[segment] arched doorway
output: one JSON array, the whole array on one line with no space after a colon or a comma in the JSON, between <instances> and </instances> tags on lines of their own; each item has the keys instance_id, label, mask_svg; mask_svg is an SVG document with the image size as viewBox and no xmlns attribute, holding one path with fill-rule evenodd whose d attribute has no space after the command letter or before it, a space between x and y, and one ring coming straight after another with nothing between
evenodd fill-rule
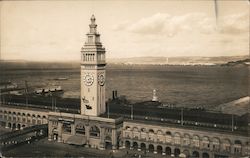
<instances>
[{"instance_id":1,"label":"arched doorway","mask_svg":"<svg viewBox=\"0 0 250 158\"><path fill-rule=\"evenodd\" d=\"M129 141L125 141L125 146L126 148L130 148L130 142Z\"/></svg>"},{"instance_id":2,"label":"arched doorway","mask_svg":"<svg viewBox=\"0 0 250 158\"><path fill-rule=\"evenodd\" d=\"M21 128L21 124L18 124L17 127L19 131Z\"/></svg>"},{"instance_id":3,"label":"arched doorway","mask_svg":"<svg viewBox=\"0 0 250 158\"><path fill-rule=\"evenodd\" d=\"M22 129L26 127L23 123L22 128Z\"/></svg>"},{"instance_id":4,"label":"arched doorway","mask_svg":"<svg viewBox=\"0 0 250 158\"><path fill-rule=\"evenodd\" d=\"M174 151L174 153L175 157L179 157L180 153L180 149L179 148L175 148Z\"/></svg>"},{"instance_id":5,"label":"arched doorway","mask_svg":"<svg viewBox=\"0 0 250 158\"><path fill-rule=\"evenodd\" d=\"M158 145L157 148L157 152L158 154L162 154L163 150L162 146Z\"/></svg>"},{"instance_id":6,"label":"arched doorway","mask_svg":"<svg viewBox=\"0 0 250 158\"><path fill-rule=\"evenodd\" d=\"M14 130L17 128L16 123L13 123L12 128Z\"/></svg>"},{"instance_id":7,"label":"arched doorway","mask_svg":"<svg viewBox=\"0 0 250 158\"><path fill-rule=\"evenodd\" d=\"M11 128L12 127L10 122L9 124L8 122L8 126L6 127Z\"/></svg>"},{"instance_id":8,"label":"arched doorway","mask_svg":"<svg viewBox=\"0 0 250 158\"><path fill-rule=\"evenodd\" d=\"M133 149L136 150L138 149L138 143L137 142L133 142Z\"/></svg>"},{"instance_id":9,"label":"arched doorway","mask_svg":"<svg viewBox=\"0 0 250 158\"><path fill-rule=\"evenodd\" d=\"M150 144L149 145L149 152L154 152L154 145Z\"/></svg>"},{"instance_id":10,"label":"arched doorway","mask_svg":"<svg viewBox=\"0 0 250 158\"><path fill-rule=\"evenodd\" d=\"M100 131L99 127L95 126L92 126L89 131L90 138L91 137L95 137L99 138L100 136Z\"/></svg>"},{"instance_id":11,"label":"arched doorway","mask_svg":"<svg viewBox=\"0 0 250 158\"><path fill-rule=\"evenodd\" d=\"M142 151L146 151L146 144L145 143L141 143L141 149Z\"/></svg>"},{"instance_id":12,"label":"arched doorway","mask_svg":"<svg viewBox=\"0 0 250 158\"><path fill-rule=\"evenodd\" d=\"M166 155L171 155L171 148L170 147L166 147Z\"/></svg>"},{"instance_id":13,"label":"arched doorway","mask_svg":"<svg viewBox=\"0 0 250 158\"><path fill-rule=\"evenodd\" d=\"M185 153L186 157L189 157L190 156L190 152L188 150L184 150L183 153L184 155Z\"/></svg>"},{"instance_id":14,"label":"arched doorway","mask_svg":"<svg viewBox=\"0 0 250 158\"><path fill-rule=\"evenodd\" d=\"M55 127L52 131L53 135L53 138L51 138L55 141L58 140L58 132L56 128Z\"/></svg>"},{"instance_id":15,"label":"arched doorway","mask_svg":"<svg viewBox=\"0 0 250 158\"><path fill-rule=\"evenodd\" d=\"M192 156L192 157L199 158L199 152L195 151L193 151Z\"/></svg>"},{"instance_id":16,"label":"arched doorway","mask_svg":"<svg viewBox=\"0 0 250 158\"><path fill-rule=\"evenodd\" d=\"M112 149L112 141L110 136L106 136L105 139L105 149Z\"/></svg>"},{"instance_id":17,"label":"arched doorway","mask_svg":"<svg viewBox=\"0 0 250 158\"><path fill-rule=\"evenodd\" d=\"M205 152L205 153L202 154L202 158L209 158L209 154Z\"/></svg>"}]
</instances>

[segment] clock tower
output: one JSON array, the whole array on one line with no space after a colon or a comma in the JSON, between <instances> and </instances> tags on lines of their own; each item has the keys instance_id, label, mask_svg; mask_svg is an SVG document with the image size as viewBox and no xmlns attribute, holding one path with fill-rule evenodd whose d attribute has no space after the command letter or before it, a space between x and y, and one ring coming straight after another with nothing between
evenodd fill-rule
<instances>
[{"instance_id":1,"label":"clock tower","mask_svg":"<svg viewBox=\"0 0 250 158\"><path fill-rule=\"evenodd\" d=\"M95 18L93 14L91 18L91 23L89 26L89 31L87 34L87 40L84 45L81 49L81 114L84 115L98 116L103 113L105 113L106 108L105 105L105 76L106 78L105 69L106 64L105 57L105 49L100 41L100 35L97 31L97 26L95 22Z\"/></svg>"}]
</instances>

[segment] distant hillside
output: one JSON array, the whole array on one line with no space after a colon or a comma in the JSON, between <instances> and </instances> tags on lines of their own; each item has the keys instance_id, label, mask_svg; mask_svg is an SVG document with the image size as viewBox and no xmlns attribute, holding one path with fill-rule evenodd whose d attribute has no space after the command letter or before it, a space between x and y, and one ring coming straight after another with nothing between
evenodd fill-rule
<instances>
[{"instance_id":1,"label":"distant hillside","mask_svg":"<svg viewBox=\"0 0 250 158\"><path fill-rule=\"evenodd\" d=\"M1 68L0 69L4 70L4 69L8 70L13 69L73 69L81 67L79 62L41 62L23 61L5 61L1 60L0 65Z\"/></svg>"},{"instance_id":2,"label":"distant hillside","mask_svg":"<svg viewBox=\"0 0 250 158\"><path fill-rule=\"evenodd\" d=\"M129 58L111 59L107 59L107 64L108 62L107 68L116 68L118 65L118 68L123 67L127 65L133 66L134 65L145 65L143 66L150 65L221 65L221 64L225 66L233 65L242 63L246 62L245 63L249 62L248 56L232 56L228 57L168 57L170 58L164 57L141 57ZM14 61L0 60L0 69L2 70L19 69L78 69L80 66L80 62L78 61L64 62L44 62L22 61ZM232 61L236 61L237 62L232 62Z\"/></svg>"},{"instance_id":3,"label":"distant hillside","mask_svg":"<svg viewBox=\"0 0 250 158\"><path fill-rule=\"evenodd\" d=\"M246 59L244 60L232 61L225 63L227 64L222 64L222 66L246 66L250 65L250 59Z\"/></svg>"},{"instance_id":4,"label":"distant hillside","mask_svg":"<svg viewBox=\"0 0 250 158\"><path fill-rule=\"evenodd\" d=\"M126 65L135 64L140 64L159 65L166 65L164 64L173 65L210 65L223 64L232 61L248 59L248 56L222 56L220 57L142 57L128 58L124 58L108 59L108 63L119 64L128 64Z\"/></svg>"}]
</instances>

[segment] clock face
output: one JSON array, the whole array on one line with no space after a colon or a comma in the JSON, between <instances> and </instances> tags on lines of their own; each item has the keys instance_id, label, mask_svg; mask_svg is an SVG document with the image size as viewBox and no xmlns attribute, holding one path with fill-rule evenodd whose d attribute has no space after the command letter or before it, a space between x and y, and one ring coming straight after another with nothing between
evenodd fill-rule
<instances>
[{"instance_id":1,"label":"clock face","mask_svg":"<svg viewBox=\"0 0 250 158\"><path fill-rule=\"evenodd\" d=\"M91 86L93 84L94 80L94 78L92 74L87 73L87 75L86 73L83 77L84 84L87 86Z\"/></svg>"},{"instance_id":2,"label":"clock face","mask_svg":"<svg viewBox=\"0 0 250 158\"><path fill-rule=\"evenodd\" d=\"M105 78L104 74L99 74L98 77L98 81L99 85L103 86L105 83Z\"/></svg>"}]
</instances>

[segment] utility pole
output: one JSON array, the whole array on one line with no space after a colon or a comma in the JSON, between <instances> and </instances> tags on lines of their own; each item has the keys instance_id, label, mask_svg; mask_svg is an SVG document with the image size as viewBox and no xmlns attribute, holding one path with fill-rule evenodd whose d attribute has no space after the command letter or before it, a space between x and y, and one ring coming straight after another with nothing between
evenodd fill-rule
<instances>
[{"instance_id":1,"label":"utility pole","mask_svg":"<svg viewBox=\"0 0 250 158\"><path fill-rule=\"evenodd\" d=\"M133 120L133 104L131 104L131 120Z\"/></svg>"},{"instance_id":2,"label":"utility pole","mask_svg":"<svg viewBox=\"0 0 250 158\"><path fill-rule=\"evenodd\" d=\"M234 117L232 113L232 133L234 130Z\"/></svg>"},{"instance_id":3,"label":"utility pole","mask_svg":"<svg viewBox=\"0 0 250 158\"><path fill-rule=\"evenodd\" d=\"M56 98L55 96L54 100L55 110L56 108Z\"/></svg>"},{"instance_id":4,"label":"utility pole","mask_svg":"<svg viewBox=\"0 0 250 158\"><path fill-rule=\"evenodd\" d=\"M0 91L0 105L2 105L2 97L1 88Z\"/></svg>"},{"instance_id":5,"label":"utility pole","mask_svg":"<svg viewBox=\"0 0 250 158\"><path fill-rule=\"evenodd\" d=\"M181 124L183 127L183 106L181 109Z\"/></svg>"},{"instance_id":6,"label":"utility pole","mask_svg":"<svg viewBox=\"0 0 250 158\"><path fill-rule=\"evenodd\" d=\"M28 93L28 87L27 80L25 80L25 89L26 103L26 107L28 104L28 95L27 97Z\"/></svg>"}]
</instances>

